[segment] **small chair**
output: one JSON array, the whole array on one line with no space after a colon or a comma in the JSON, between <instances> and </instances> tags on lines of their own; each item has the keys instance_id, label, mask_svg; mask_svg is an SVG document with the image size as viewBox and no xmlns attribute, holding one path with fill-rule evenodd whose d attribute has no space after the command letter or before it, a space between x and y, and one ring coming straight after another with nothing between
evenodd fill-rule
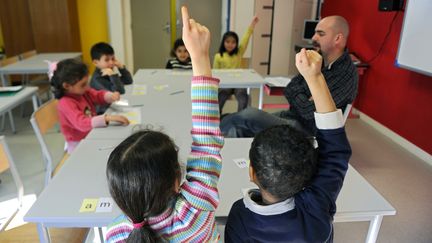
<instances>
[{"instance_id":1,"label":"small chair","mask_svg":"<svg viewBox=\"0 0 432 243\"><path fill-rule=\"evenodd\" d=\"M0 174L8 169L10 169L17 188L17 198L18 204L17 208L15 212L11 212L11 214L1 228L0 226L0 231L4 229L7 225L9 222L22 206L23 200L24 189L23 184L17 170L8 147L6 143L5 138L4 136L0 136Z\"/></svg>"},{"instance_id":2,"label":"small chair","mask_svg":"<svg viewBox=\"0 0 432 243\"><path fill-rule=\"evenodd\" d=\"M53 171L53 161L52 156L44 139L43 135L49 130L55 127L59 122L57 107L58 102L55 98L50 100L38 108L32 115L30 121L39 143L41 147L43 158L45 162L45 168L46 172L45 179L45 186L48 184L54 174L54 171L58 171L58 170L64 163L68 156L66 152L60 162Z\"/></svg>"},{"instance_id":3,"label":"small chair","mask_svg":"<svg viewBox=\"0 0 432 243\"><path fill-rule=\"evenodd\" d=\"M25 59L36 55L37 53L37 51L35 50L32 50L25 52L21 54L20 55L20 59Z\"/></svg>"}]
</instances>

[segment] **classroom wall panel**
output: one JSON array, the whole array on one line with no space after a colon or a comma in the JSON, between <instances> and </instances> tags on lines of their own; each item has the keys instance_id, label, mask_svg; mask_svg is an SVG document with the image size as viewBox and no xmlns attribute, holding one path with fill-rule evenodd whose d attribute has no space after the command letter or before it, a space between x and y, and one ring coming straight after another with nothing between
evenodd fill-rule
<instances>
[{"instance_id":1,"label":"classroom wall panel","mask_svg":"<svg viewBox=\"0 0 432 243\"><path fill-rule=\"evenodd\" d=\"M78 22L77 5L75 0L58 0L54 1L48 0L33 0L28 1L29 5L30 15L34 41L37 52L50 52L81 51L80 36Z\"/></svg>"},{"instance_id":2,"label":"classroom wall panel","mask_svg":"<svg viewBox=\"0 0 432 243\"><path fill-rule=\"evenodd\" d=\"M90 73L94 72L94 66L91 59L90 54L90 49L92 45L98 42L109 42L108 29L107 6L106 0L94 0L90 1L86 0L78 0L77 3L80 34L80 38L83 60L89 67Z\"/></svg>"},{"instance_id":3,"label":"classroom wall panel","mask_svg":"<svg viewBox=\"0 0 432 243\"><path fill-rule=\"evenodd\" d=\"M432 154L432 143L429 135L432 134L432 78L424 75L396 67L395 63L403 19L403 12L378 12L378 1L350 1L326 0L323 5L322 16L341 15L347 19L351 28L348 44L350 51L355 53L363 60L370 60L377 54L382 44L394 17L394 22L387 39L384 44L381 53L370 63L370 67L360 79L359 84L359 92L354 107L409 141L427 153Z\"/></svg>"},{"instance_id":4,"label":"classroom wall panel","mask_svg":"<svg viewBox=\"0 0 432 243\"><path fill-rule=\"evenodd\" d=\"M2 0L0 3L0 23L2 26L2 31L5 50L7 56L12 56L21 54L23 52L35 49L33 38L33 31L31 26L31 22L30 18L28 0Z\"/></svg>"}]
</instances>

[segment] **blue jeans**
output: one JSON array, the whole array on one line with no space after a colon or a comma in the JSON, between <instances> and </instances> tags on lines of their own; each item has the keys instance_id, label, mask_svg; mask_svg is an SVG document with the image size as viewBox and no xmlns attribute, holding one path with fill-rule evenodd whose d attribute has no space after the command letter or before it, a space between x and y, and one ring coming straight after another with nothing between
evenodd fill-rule
<instances>
[{"instance_id":1,"label":"blue jeans","mask_svg":"<svg viewBox=\"0 0 432 243\"><path fill-rule=\"evenodd\" d=\"M242 111L228 115L222 119L220 126L221 130L225 137L230 137L234 138L239 137L254 137L258 133L263 130L277 125L289 125L297 129L305 131L303 127L297 120L285 117L287 116L282 117L283 112L286 114L287 111L280 112L274 113L269 113L252 107L248 107Z\"/></svg>"}]
</instances>

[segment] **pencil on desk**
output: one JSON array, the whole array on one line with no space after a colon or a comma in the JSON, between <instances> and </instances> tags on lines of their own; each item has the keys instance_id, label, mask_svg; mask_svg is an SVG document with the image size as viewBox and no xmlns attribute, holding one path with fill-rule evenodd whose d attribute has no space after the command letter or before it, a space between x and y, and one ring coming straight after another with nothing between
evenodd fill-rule
<instances>
[{"instance_id":1,"label":"pencil on desk","mask_svg":"<svg viewBox=\"0 0 432 243\"><path fill-rule=\"evenodd\" d=\"M179 90L181 91L177 91L170 93L170 95L181 94L179 93L184 93L184 90Z\"/></svg>"}]
</instances>

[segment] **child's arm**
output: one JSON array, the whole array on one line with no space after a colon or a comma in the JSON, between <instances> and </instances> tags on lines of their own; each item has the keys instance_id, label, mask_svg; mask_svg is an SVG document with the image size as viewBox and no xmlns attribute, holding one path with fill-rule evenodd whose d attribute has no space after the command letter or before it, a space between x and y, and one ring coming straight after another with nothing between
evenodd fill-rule
<instances>
[{"instance_id":1,"label":"child's arm","mask_svg":"<svg viewBox=\"0 0 432 243\"><path fill-rule=\"evenodd\" d=\"M243 36L240 42L238 47L239 49L239 55L242 57L246 50L248 46L249 40L252 34L255 27L259 20L259 18L255 15L252 20L247 30Z\"/></svg>"},{"instance_id":2,"label":"child's arm","mask_svg":"<svg viewBox=\"0 0 432 243\"><path fill-rule=\"evenodd\" d=\"M222 67L221 62L222 64L222 59L219 53L217 53L216 55L215 53L213 64L213 68L216 69L221 69Z\"/></svg>"},{"instance_id":3,"label":"child's arm","mask_svg":"<svg viewBox=\"0 0 432 243\"><path fill-rule=\"evenodd\" d=\"M318 130L317 137L319 148L318 167L318 171L311 183L299 196L308 206L311 212L323 212L332 216L334 215L336 209L335 202L343 183L346 171L348 167L348 162L351 155L351 149L343 127L343 119L341 110L337 110L324 78L320 70L322 61L321 55L314 51L307 51L303 50L296 55L296 66L305 79L310 90L314 101L316 109L315 118Z\"/></svg>"},{"instance_id":4,"label":"child's arm","mask_svg":"<svg viewBox=\"0 0 432 243\"><path fill-rule=\"evenodd\" d=\"M219 178L221 167L221 160L220 151L223 146L223 137L219 128L218 88L219 80L211 77L211 72L209 56L209 52L210 34L207 28L189 18L188 12L186 8L182 6L183 28L183 38L185 45L189 52L192 60L193 74L191 90L192 110L192 130L191 132L193 141L191 151L187 163L187 169L186 182L181 185L181 195L194 207L206 211L214 211L219 203L217 184Z\"/></svg>"},{"instance_id":5,"label":"child's arm","mask_svg":"<svg viewBox=\"0 0 432 243\"><path fill-rule=\"evenodd\" d=\"M97 104L110 104L116 101L120 100L120 96L119 92L111 92L103 90L97 91L99 90L89 89L87 93L90 97L91 100ZM111 122L116 122L120 123L124 125L128 125L129 124L129 120L125 117L120 115L105 115L103 120L106 124L102 123L102 118L96 118L101 120L100 121L93 123L92 127L102 127L109 124Z\"/></svg>"},{"instance_id":6,"label":"child's arm","mask_svg":"<svg viewBox=\"0 0 432 243\"><path fill-rule=\"evenodd\" d=\"M113 91L111 92L117 91L123 94L125 91L123 83L122 83L118 74L114 74L113 70L109 68L108 68L100 70L101 73L96 73L97 71L94 73L91 82L91 87L92 87L97 90L104 90ZM108 80L104 77L107 76Z\"/></svg>"},{"instance_id":7,"label":"child's arm","mask_svg":"<svg viewBox=\"0 0 432 243\"><path fill-rule=\"evenodd\" d=\"M115 58L114 63L115 65L118 69L121 75L121 77L120 78L122 83L127 85L128 84L132 84L133 82L133 81L132 77L130 73L127 69L125 65L121 63L118 59Z\"/></svg>"}]
</instances>

